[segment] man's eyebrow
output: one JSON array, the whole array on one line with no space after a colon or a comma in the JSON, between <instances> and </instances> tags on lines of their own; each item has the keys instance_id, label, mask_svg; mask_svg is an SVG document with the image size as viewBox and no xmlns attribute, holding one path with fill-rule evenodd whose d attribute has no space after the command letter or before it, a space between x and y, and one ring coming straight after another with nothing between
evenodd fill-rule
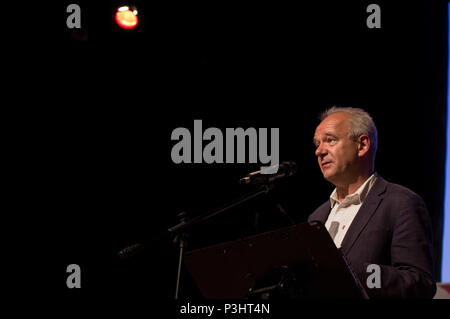
<instances>
[{"instance_id":1,"label":"man's eyebrow","mask_svg":"<svg viewBox=\"0 0 450 319\"><path fill-rule=\"evenodd\" d=\"M314 135L313 139L313 143L316 144L318 140Z\"/></svg>"},{"instance_id":2,"label":"man's eyebrow","mask_svg":"<svg viewBox=\"0 0 450 319\"><path fill-rule=\"evenodd\" d=\"M329 136L337 138L337 136L336 135L329 132L326 132L325 135L328 136Z\"/></svg>"},{"instance_id":3,"label":"man's eyebrow","mask_svg":"<svg viewBox=\"0 0 450 319\"><path fill-rule=\"evenodd\" d=\"M331 137L338 138L336 135L329 132L327 132L326 131L325 136L329 137L329 136ZM313 139L313 143L315 144L317 143L319 139L314 136Z\"/></svg>"}]
</instances>

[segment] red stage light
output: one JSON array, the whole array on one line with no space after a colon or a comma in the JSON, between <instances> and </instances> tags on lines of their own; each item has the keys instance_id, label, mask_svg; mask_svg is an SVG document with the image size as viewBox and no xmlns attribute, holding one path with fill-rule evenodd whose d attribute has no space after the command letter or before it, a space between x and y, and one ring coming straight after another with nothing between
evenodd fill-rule
<instances>
[{"instance_id":1,"label":"red stage light","mask_svg":"<svg viewBox=\"0 0 450 319\"><path fill-rule=\"evenodd\" d=\"M124 6L119 8L118 9L115 16L116 23L121 27L125 29L131 29L135 28L138 24L137 10L131 10L128 6Z\"/></svg>"}]
</instances>

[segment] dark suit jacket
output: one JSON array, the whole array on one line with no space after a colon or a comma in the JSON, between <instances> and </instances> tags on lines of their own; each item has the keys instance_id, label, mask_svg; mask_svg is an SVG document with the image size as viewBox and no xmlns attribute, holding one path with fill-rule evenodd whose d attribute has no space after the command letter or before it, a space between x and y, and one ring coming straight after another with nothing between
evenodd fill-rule
<instances>
[{"instance_id":1,"label":"dark suit jacket","mask_svg":"<svg viewBox=\"0 0 450 319\"><path fill-rule=\"evenodd\" d=\"M433 272L432 249L432 235L430 219L427 209L422 199L412 191L402 186L390 183L377 175L377 179L351 224L343 240L341 249L349 264L358 277L371 298L433 298L436 288ZM379 264L381 269L381 288L375 288L369 289L366 284L368 278L372 273L367 271L368 264ZM328 200L311 214L307 221L318 220L325 224L331 209L330 201Z\"/></svg>"}]
</instances>

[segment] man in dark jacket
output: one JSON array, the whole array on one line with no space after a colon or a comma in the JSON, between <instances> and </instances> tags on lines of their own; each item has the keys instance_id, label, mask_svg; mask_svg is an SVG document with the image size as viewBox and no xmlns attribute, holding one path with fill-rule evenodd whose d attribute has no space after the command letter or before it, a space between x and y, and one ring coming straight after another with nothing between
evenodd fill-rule
<instances>
[{"instance_id":1,"label":"man in dark jacket","mask_svg":"<svg viewBox=\"0 0 450 319\"><path fill-rule=\"evenodd\" d=\"M375 158L377 147L377 129L370 115L362 109L333 107L322 114L320 123L316 129L314 139L319 166L325 179L336 186L328 201L322 205L309 217L308 221L317 220L324 223L337 247L342 251L349 265L355 273L371 298L432 298L437 290L433 274L432 249L432 233L429 215L423 200L416 194L405 187L387 182L375 172ZM374 268L374 264L379 270L380 279L378 285L369 284L369 278Z\"/></svg>"}]
</instances>

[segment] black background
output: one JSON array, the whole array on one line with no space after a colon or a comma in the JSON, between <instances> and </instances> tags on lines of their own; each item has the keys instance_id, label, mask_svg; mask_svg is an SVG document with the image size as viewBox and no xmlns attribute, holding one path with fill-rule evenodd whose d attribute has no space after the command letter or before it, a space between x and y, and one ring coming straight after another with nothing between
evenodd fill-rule
<instances>
[{"instance_id":1,"label":"black background","mask_svg":"<svg viewBox=\"0 0 450 319\"><path fill-rule=\"evenodd\" d=\"M381 8L381 29L368 29L366 23L368 1L343 1L300 3L229 2L157 3L133 1L139 11L140 25L132 31L121 30L114 24L113 16L120 1L79 1L82 14L82 30L70 30L65 26L67 1L55 7L54 27L38 31L38 43L30 46L30 54L37 57L36 89L31 92L44 102L26 117L34 123L27 137L30 145L27 169L34 175L27 187L34 193L29 201L41 213L34 217L40 226L39 235L52 249L42 249L50 255L47 264L57 290L70 294L144 291L154 297L172 298L175 283L177 251L172 243L155 243L134 260L121 263L116 258L117 251L129 245L146 240L157 232L177 223L176 214L184 210L192 217L209 211L252 189L238 184L239 178L259 168L259 164L174 164L171 159L171 132L178 127L187 127L193 132L194 119L202 119L204 128L280 128L280 161L292 160L298 164L298 174L278 183L269 196L251 202L193 230L189 248L193 249L290 224L274 207L279 202L295 222L303 222L314 209L328 199L333 187L323 179L316 162L312 140L319 113L332 105L362 107L372 115L378 128L379 140L376 169L386 180L409 187L425 199L433 223L437 279L440 269L445 150L447 39L445 2L376 2ZM66 288L66 267L74 262L82 268L82 289L78 292ZM188 295L193 288L187 283L183 293ZM255 213L260 215L260 223L255 227Z\"/></svg>"}]
</instances>

